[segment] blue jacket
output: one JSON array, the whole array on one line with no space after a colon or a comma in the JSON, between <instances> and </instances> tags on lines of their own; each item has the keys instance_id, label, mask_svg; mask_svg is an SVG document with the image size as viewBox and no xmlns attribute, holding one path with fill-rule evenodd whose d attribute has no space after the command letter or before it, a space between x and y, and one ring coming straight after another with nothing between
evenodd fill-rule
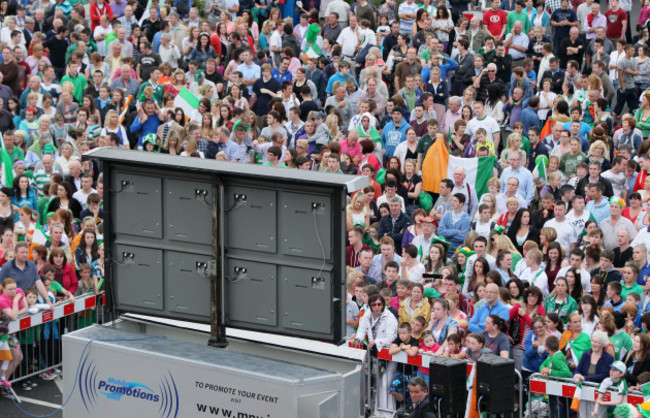
<instances>
[{"instance_id":1,"label":"blue jacket","mask_svg":"<svg viewBox=\"0 0 650 418\"><path fill-rule=\"evenodd\" d=\"M453 211L448 211L443 215L438 228L438 234L442 236L451 244L448 253L448 257L452 257L456 249L457 248L462 245L465 238L470 229L471 224L471 220L468 214L464 210L460 219L455 225L452 222L452 217Z\"/></svg>"},{"instance_id":2,"label":"blue jacket","mask_svg":"<svg viewBox=\"0 0 650 418\"><path fill-rule=\"evenodd\" d=\"M147 122L141 123L139 116L135 118L130 128L131 134L137 134L139 131L138 141L138 145L140 149L142 146L142 138L146 135L150 133L156 134L158 127L161 123L156 113L152 114L154 115L148 117Z\"/></svg>"},{"instance_id":3,"label":"blue jacket","mask_svg":"<svg viewBox=\"0 0 650 418\"><path fill-rule=\"evenodd\" d=\"M490 315L495 314L506 321L509 321L510 317L509 309L501 302L497 301L495 305L491 309L487 303L483 304L475 313L471 319L468 325L468 331L481 333L485 331L485 324L486 318Z\"/></svg>"},{"instance_id":4,"label":"blue jacket","mask_svg":"<svg viewBox=\"0 0 650 418\"><path fill-rule=\"evenodd\" d=\"M586 376L591 362L592 350L589 350L584 352L575 370L575 374L580 374L585 377L585 381L599 383L603 381L607 377L609 377L609 371L614 360L613 356L603 350L603 352L596 366L596 373L592 376Z\"/></svg>"},{"instance_id":5,"label":"blue jacket","mask_svg":"<svg viewBox=\"0 0 650 418\"><path fill-rule=\"evenodd\" d=\"M532 109L529 105L523 109L521 113L520 120L524 127L524 132L527 133L530 127L534 126L539 127L541 124L536 110Z\"/></svg>"},{"instance_id":6,"label":"blue jacket","mask_svg":"<svg viewBox=\"0 0 650 418\"><path fill-rule=\"evenodd\" d=\"M544 353L540 355L537 350L537 349L533 347L533 338L535 334L532 329L526 336L524 342L525 352L523 360L523 365L527 370L534 371L538 371L540 367L543 362L548 356L548 352L544 350Z\"/></svg>"},{"instance_id":7,"label":"blue jacket","mask_svg":"<svg viewBox=\"0 0 650 418\"><path fill-rule=\"evenodd\" d=\"M381 137L382 143L384 147L385 151L385 158L389 158L392 157L395 150L398 145L406 140L406 130L412 126L403 118L399 128L396 128L393 121L388 122L383 129Z\"/></svg>"}]
</instances>

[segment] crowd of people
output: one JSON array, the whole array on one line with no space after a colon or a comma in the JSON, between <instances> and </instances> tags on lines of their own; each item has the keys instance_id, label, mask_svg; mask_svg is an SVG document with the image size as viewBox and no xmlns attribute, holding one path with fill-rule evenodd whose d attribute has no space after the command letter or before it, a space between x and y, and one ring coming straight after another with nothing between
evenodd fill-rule
<instances>
[{"instance_id":1,"label":"crowd of people","mask_svg":"<svg viewBox=\"0 0 650 418\"><path fill-rule=\"evenodd\" d=\"M7 319L88 292L101 292L103 272L101 237L103 186L97 163L79 159L88 150L101 146L238 163L366 176L370 186L350 195L347 216L348 315L346 335L357 343L412 355L424 352L475 361L486 352L510 358L525 378L536 372L620 387L622 392L650 380L649 294L650 196L650 114L649 3L632 22L632 1L555 0L343 1L210 0L195 4L187 0L0 1L0 131L3 135L0 201L1 311ZM382 407L413 406L415 416L425 416L427 371L413 370L412 386L389 365L384 373ZM450 177L432 186L426 162L430 147L442 145L455 157L471 159L494 156L485 192L462 166L450 166ZM22 352L30 340L13 335L0 348L0 377L6 386L13 370L24 363ZM617 401L582 402L579 416L604 416ZM566 399L549 398L552 417L566 414Z\"/></svg>"}]
</instances>

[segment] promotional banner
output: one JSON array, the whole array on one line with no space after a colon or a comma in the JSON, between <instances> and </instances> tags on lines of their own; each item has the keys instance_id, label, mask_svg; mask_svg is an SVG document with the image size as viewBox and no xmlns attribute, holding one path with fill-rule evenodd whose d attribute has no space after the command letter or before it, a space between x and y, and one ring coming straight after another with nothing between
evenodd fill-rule
<instances>
[{"instance_id":1,"label":"promotional banner","mask_svg":"<svg viewBox=\"0 0 650 418\"><path fill-rule=\"evenodd\" d=\"M70 343L66 344L66 360L65 369L71 372L65 376L65 398L74 390L72 398L64 409L64 417L111 417L156 417L175 418L184 417L285 418L297 416L297 387L293 382L270 378L223 367L126 348L93 343L83 353L84 342ZM77 369L76 375L71 374Z\"/></svg>"}]
</instances>

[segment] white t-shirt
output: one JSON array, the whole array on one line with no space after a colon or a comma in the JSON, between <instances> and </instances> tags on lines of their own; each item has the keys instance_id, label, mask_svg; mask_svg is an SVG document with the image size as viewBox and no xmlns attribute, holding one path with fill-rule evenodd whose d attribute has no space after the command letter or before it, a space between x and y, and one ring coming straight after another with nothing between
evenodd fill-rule
<instances>
[{"instance_id":1,"label":"white t-shirt","mask_svg":"<svg viewBox=\"0 0 650 418\"><path fill-rule=\"evenodd\" d=\"M93 34L93 39L95 36L102 35L106 35L111 32L113 31L112 26L109 25L109 27L105 28L100 25L99 25L94 29ZM105 40L96 41L99 54L103 57L106 55L106 44Z\"/></svg>"},{"instance_id":2,"label":"white t-shirt","mask_svg":"<svg viewBox=\"0 0 650 418\"><path fill-rule=\"evenodd\" d=\"M91 191L87 194L84 193L82 189L80 189L74 193L72 197L78 201L82 207L82 211L83 210L87 209L87 200L89 195L93 193L96 193L96 190L91 188Z\"/></svg>"},{"instance_id":3,"label":"white t-shirt","mask_svg":"<svg viewBox=\"0 0 650 418\"><path fill-rule=\"evenodd\" d=\"M343 55L349 57L353 57L356 51L356 47L358 43L358 37L356 32L349 27L347 27L342 30L337 39L336 42L341 45L341 51Z\"/></svg>"},{"instance_id":4,"label":"white t-shirt","mask_svg":"<svg viewBox=\"0 0 650 418\"><path fill-rule=\"evenodd\" d=\"M562 246L567 254L571 251L571 244L577 242L577 233L570 220L566 219L562 222L557 221L555 218L547 221L544 225L544 227L549 227L555 229L557 233L557 237L556 241Z\"/></svg>"},{"instance_id":5,"label":"white t-shirt","mask_svg":"<svg viewBox=\"0 0 650 418\"><path fill-rule=\"evenodd\" d=\"M610 169L606 171L601 173L601 176L606 179L609 180L613 188L614 196L621 198L623 191L627 189L627 179L623 171L617 174L612 173Z\"/></svg>"},{"instance_id":6,"label":"white t-shirt","mask_svg":"<svg viewBox=\"0 0 650 418\"><path fill-rule=\"evenodd\" d=\"M282 36L276 29L271 35L271 37L269 41L269 48L271 51L271 47L277 47L280 51L282 48ZM277 53L271 52L272 58L273 56L274 62L276 59L276 54L277 54L279 58L279 52Z\"/></svg>"},{"instance_id":7,"label":"white t-shirt","mask_svg":"<svg viewBox=\"0 0 650 418\"><path fill-rule=\"evenodd\" d=\"M574 212L572 208L565 217L569 220L573 226L575 230L577 235L580 235L583 231L585 227L586 222L588 221L591 216L589 211L584 210L582 215L578 217Z\"/></svg>"},{"instance_id":8,"label":"white t-shirt","mask_svg":"<svg viewBox=\"0 0 650 418\"><path fill-rule=\"evenodd\" d=\"M407 279L414 283L419 283L422 279L423 275L426 271L424 265L420 263L417 264L411 268L407 268L406 272L408 277L404 278L403 276L402 279Z\"/></svg>"},{"instance_id":9,"label":"white t-shirt","mask_svg":"<svg viewBox=\"0 0 650 418\"><path fill-rule=\"evenodd\" d=\"M522 274L519 278L524 282L526 282L539 288L543 292L544 297L548 296L549 292L548 283L548 278L542 267L541 267L534 271L529 268L522 272Z\"/></svg>"},{"instance_id":10,"label":"white t-shirt","mask_svg":"<svg viewBox=\"0 0 650 418\"><path fill-rule=\"evenodd\" d=\"M500 128L499 125L494 118L486 115L483 119L479 119L475 117L470 120L467 125L465 133L470 135L472 139L476 139L475 133L478 128L483 128L486 130L487 136L490 140L493 140L493 135L500 132Z\"/></svg>"}]
</instances>

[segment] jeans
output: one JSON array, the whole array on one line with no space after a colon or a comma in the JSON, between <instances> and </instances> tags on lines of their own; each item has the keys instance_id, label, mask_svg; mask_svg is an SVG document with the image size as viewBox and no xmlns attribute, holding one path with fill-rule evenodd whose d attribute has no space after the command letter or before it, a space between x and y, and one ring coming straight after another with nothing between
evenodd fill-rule
<instances>
[{"instance_id":1,"label":"jeans","mask_svg":"<svg viewBox=\"0 0 650 418\"><path fill-rule=\"evenodd\" d=\"M633 113L638 106L638 97L636 93L636 88L628 88L623 91L618 89L617 101L616 106L614 110L614 114L619 116L621 115L625 104L627 104L629 113Z\"/></svg>"}]
</instances>

